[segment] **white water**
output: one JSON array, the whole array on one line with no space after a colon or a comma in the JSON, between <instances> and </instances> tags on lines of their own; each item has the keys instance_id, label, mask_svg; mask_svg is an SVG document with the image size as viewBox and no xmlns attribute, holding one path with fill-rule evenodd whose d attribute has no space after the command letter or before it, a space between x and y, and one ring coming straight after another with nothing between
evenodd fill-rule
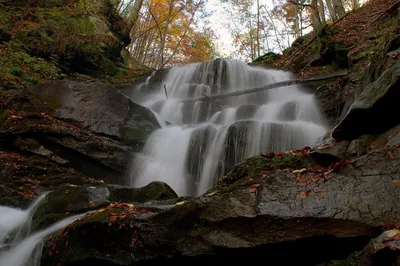
<instances>
[{"instance_id":1,"label":"white water","mask_svg":"<svg viewBox=\"0 0 400 266\"><path fill-rule=\"evenodd\" d=\"M169 122L173 125L163 127L152 134L147 141L141 153L136 156L131 168L130 185L135 187L146 186L149 182L158 180L166 182L180 195L198 195L204 193L215 181L218 177L223 175L234 165L244 158L264 152L274 152L300 148L310 145L327 132L326 124L313 95L304 93L299 86L293 85L250 94L226 98L218 102L200 101L193 103L180 103L179 100L200 96L204 93L210 95L263 86L269 84L293 79L292 73L251 67L239 61L216 60L207 63L195 64L172 68L162 82L159 88L153 91L144 91L138 86L131 98L136 102L152 110L161 120ZM165 94L164 85L167 91L168 99Z\"/></svg>"},{"instance_id":2,"label":"white water","mask_svg":"<svg viewBox=\"0 0 400 266\"><path fill-rule=\"evenodd\" d=\"M32 218L36 210L41 203L46 197L47 193L43 193L29 206L27 210L20 209L0 206L0 248L7 242L11 244L17 243L27 236L30 232L30 227ZM10 240L6 241L7 236L10 236Z\"/></svg>"},{"instance_id":3,"label":"white water","mask_svg":"<svg viewBox=\"0 0 400 266\"><path fill-rule=\"evenodd\" d=\"M40 196L25 210L10 207L0 206L0 266L40 266L41 251L42 249L41 242L44 237L59 230L84 215L78 215L67 218L45 229L30 235L30 229L32 218L38 207L45 198L47 194L46 192Z\"/></svg>"},{"instance_id":4,"label":"white water","mask_svg":"<svg viewBox=\"0 0 400 266\"><path fill-rule=\"evenodd\" d=\"M60 221L45 229L33 234L22 241L15 246L4 252L0 253L0 266L40 266L41 251L42 247L41 242L45 237L63 228L73 222L77 219L83 216L84 214L69 217Z\"/></svg>"}]
</instances>

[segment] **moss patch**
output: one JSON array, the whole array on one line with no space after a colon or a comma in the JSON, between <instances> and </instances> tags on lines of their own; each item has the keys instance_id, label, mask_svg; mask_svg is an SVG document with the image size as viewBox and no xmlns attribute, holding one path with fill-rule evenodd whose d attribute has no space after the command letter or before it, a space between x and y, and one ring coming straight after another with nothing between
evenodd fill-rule
<instances>
[{"instance_id":1,"label":"moss patch","mask_svg":"<svg viewBox=\"0 0 400 266\"><path fill-rule=\"evenodd\" d=\"M217 183L210 191L227 186L227 185L232 184L240 180L247 179L255 179L259 178L263 176L265 172L283 169L298 169L305 168L309 167L312 163L312 159L307 156L301 154L293 153L272 153L268 154L265 154L252 157L253 158L246 159L242 162L234 166L230 172L225 176L220 179Z\"/></svg>"},{"instance_id":2,"label":"moss patch","mask_svg":"<svg viewBox=\"0 0 400 266\"><path fill-rule=\"evenodd\" d=\"M76 73L84 74L96 79L107 81L117 81L130 71L123 71L127 68L123 63L121 51L130 41L126 37L126 25L108 0L97 1L89 0L60 0L44 1L14 1L10 4L4 4L0 2L0 89L19 89L31 85L39 84L45 81ZM112 34L104 32L96 32L96 27L90 18L94 16L105 24L110 24Z\"/></svg>"}]
</instances>

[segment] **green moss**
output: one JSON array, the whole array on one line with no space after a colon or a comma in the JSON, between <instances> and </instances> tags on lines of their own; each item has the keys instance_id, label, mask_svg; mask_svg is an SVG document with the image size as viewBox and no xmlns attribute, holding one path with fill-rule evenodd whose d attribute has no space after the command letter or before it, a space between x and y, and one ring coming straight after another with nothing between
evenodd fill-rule
<instances>
[{"instance_id":1,"label":"green moss","mask_svg":"<svg viewBox=\"0 0 400 266\"><path fill-rule=\"evenodd\" d=\"M133 120L128 121L121 130L121 134L123 142L127 145L137 145L138 148L140 152L140 149L141 145L145 142L149 135L153 132L154 128L151 124L147 123L148 122L135 121L135 119L131 119Z\"/></svg>"},{"instance_id":2,"label":"green moss","mask_svg":"<svg viewBox=\"0 0 400 266\"><path fill-rule=\"evenodd\" d=\"M259 178L263 175L261 171L267 171L290 168L291 169L297 169L301 168L306 167L305 157L301 155L291 154L286 154L282 157L274 155L270 157L261 156L261 155L250 158L234 166L232 170L214 187L210 191L223 187L236 182L245 178Z\"/></svg>"},{"instance_id":3,"label":"green moss","mask_svg":"<svg viewBox=\"0 0 400 266\"><path fill-rule=\"evenodd\" d=\"M204 234L206 230L202 225L195 223L193 229L189 232L190 236L195 237L196 237L200 236Z\"/></svg>"},{"instance_id":4,"label":"green moss","mask_svg":"<svg viewBox=\"0 0 400 266\"><path fill-rule=\"evenodd\" d=\"M32 221L31 230L34 232L48 227L56 222L73 215L75 215L75 213L48 213L50 214L46 214L37 218Z\"/></svg>"},{"instance_id":5,"label":"green moss","mask_svg":"<svg viewBox=\"0 0 400 266\"><path fill-rule=\"evenodd\" d=\"M0 48L7 49L7 57L0 57L0 72L2 75L3 80L2 84L5 89L10 89L21 88L27 85L33 85L42 83L44 79L56 77L57 73L57 67L53 64L41 58L32 56L16 47L11 43L0 45Z\"/></svg>"},{"instance_id":6,"label":"green moss","mask_svg":"<svg viewBox=\"0 0 400 266\"><path fill-rule=\"evenodd\" d=\"M0 110L0 120L7 119L9 114L8 111L9 110Z\"/></svg>"},{"instance_id":7,"label":"green moss","mask_svg":"<svg viewBox=\"0 0 400 266\"><path fill-rule=\"evenodd\" d=\"M107 222L107 218L110 213L120 213L124 211L123 209L117 208L114 208L106 210L98 212L97 212L81 219L82 220L77 221L72 225L75 226L80 226L80 225L93 223L100 222Z\"/></svg>"},{"instance_id":8,"label":"green moss","mask_svg":"<svg viewBox=\"0 0 400 266\"><path fill-rule=\"evenodd\" d=\"M11 22L11 14L10 14L4 10L0 9L0 28L5 29L9 27Z\"/></svg>"}]
</instances>

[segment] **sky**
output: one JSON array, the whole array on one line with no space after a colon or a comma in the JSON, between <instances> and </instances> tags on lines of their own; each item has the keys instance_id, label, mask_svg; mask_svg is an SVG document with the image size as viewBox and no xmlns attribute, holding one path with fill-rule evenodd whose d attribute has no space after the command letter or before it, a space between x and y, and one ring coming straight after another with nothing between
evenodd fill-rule
<instances>
[{"instance_id":1,"label":"sky","mask_svg":"<svg viewBox=\"0 0 400 266\"><path fill-rule=\"evenodd\" d=\"M230 17L226 9L227 3L221 3L221 0L208 0L206 5L206 9L214 13L209 17L210 24L209 26L213 29L218 38L216 42L219 48L220 54L223 57L228 57L235 49L233 45L233 40L231 35L226 25L230 22ZM272 7L272 0L260 0L260 5L264 5L268 7Z\"/></svg>"},{"instance_id":2,"label":"sky","mask_svg":"<svg viewBox=\"0 0 400 266\"><path fill-rule=\"evenodd\" d=\"M206 9L214 13L209 17L210 25L208 25L213 29L216 34L218 38L216 42L218 45L221 56L226 57L234 51L233 40L229 32L224 24L229 22L229 17L224 7L224 6L228 4L222 4L220 0L209 0L206 5Z\"/></svg>"}]
</instances>

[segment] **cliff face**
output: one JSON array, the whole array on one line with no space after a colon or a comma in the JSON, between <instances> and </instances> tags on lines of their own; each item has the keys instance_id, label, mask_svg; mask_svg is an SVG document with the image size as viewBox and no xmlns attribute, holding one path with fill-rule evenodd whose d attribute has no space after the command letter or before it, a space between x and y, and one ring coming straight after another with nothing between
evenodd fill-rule
<instances>
[{"instance_id":1,"label":"cliff face","mask_svg":"<svg viewBox=\"0 0 400 266\"><path fill-rule=\"evenodd\" d=\"M128 76L137 76L139 72L148 71L144 68L129 69L125 63L121 53L130 42L129 31L126 23L118 14L113 4L108 0L97 1L87 0L31 1L18 1L0 1L0 69L1 77L0 88L4 90L25 87L31 85L40 84L48 80L63 78L67 75L79 76L83 74L103 81L116 82L120 81ZM89 77L79 77L84 79Z\"/></svg>"},{"instance_id":2,"label":"cliff face","mask_svg":"<svg viewBox=\"0 0 400 266\"><path fill-rule=\"evenodd\" d=\"M148 70L144 68L128 68L121 54L124 48L130 41L126 24L118 14L110 1L72 0L64 1L0 1L0 131L0 161L2 166L0 172L0 205L23 206L44 189L53 189L65 183L70 183L75 185L108 183L123 184L126 169L132 159L132 153L140 150L149 134L160 126L151 111L134 103L121 93L113 83L130 82Z\"/></svg>"}]
</instances>

